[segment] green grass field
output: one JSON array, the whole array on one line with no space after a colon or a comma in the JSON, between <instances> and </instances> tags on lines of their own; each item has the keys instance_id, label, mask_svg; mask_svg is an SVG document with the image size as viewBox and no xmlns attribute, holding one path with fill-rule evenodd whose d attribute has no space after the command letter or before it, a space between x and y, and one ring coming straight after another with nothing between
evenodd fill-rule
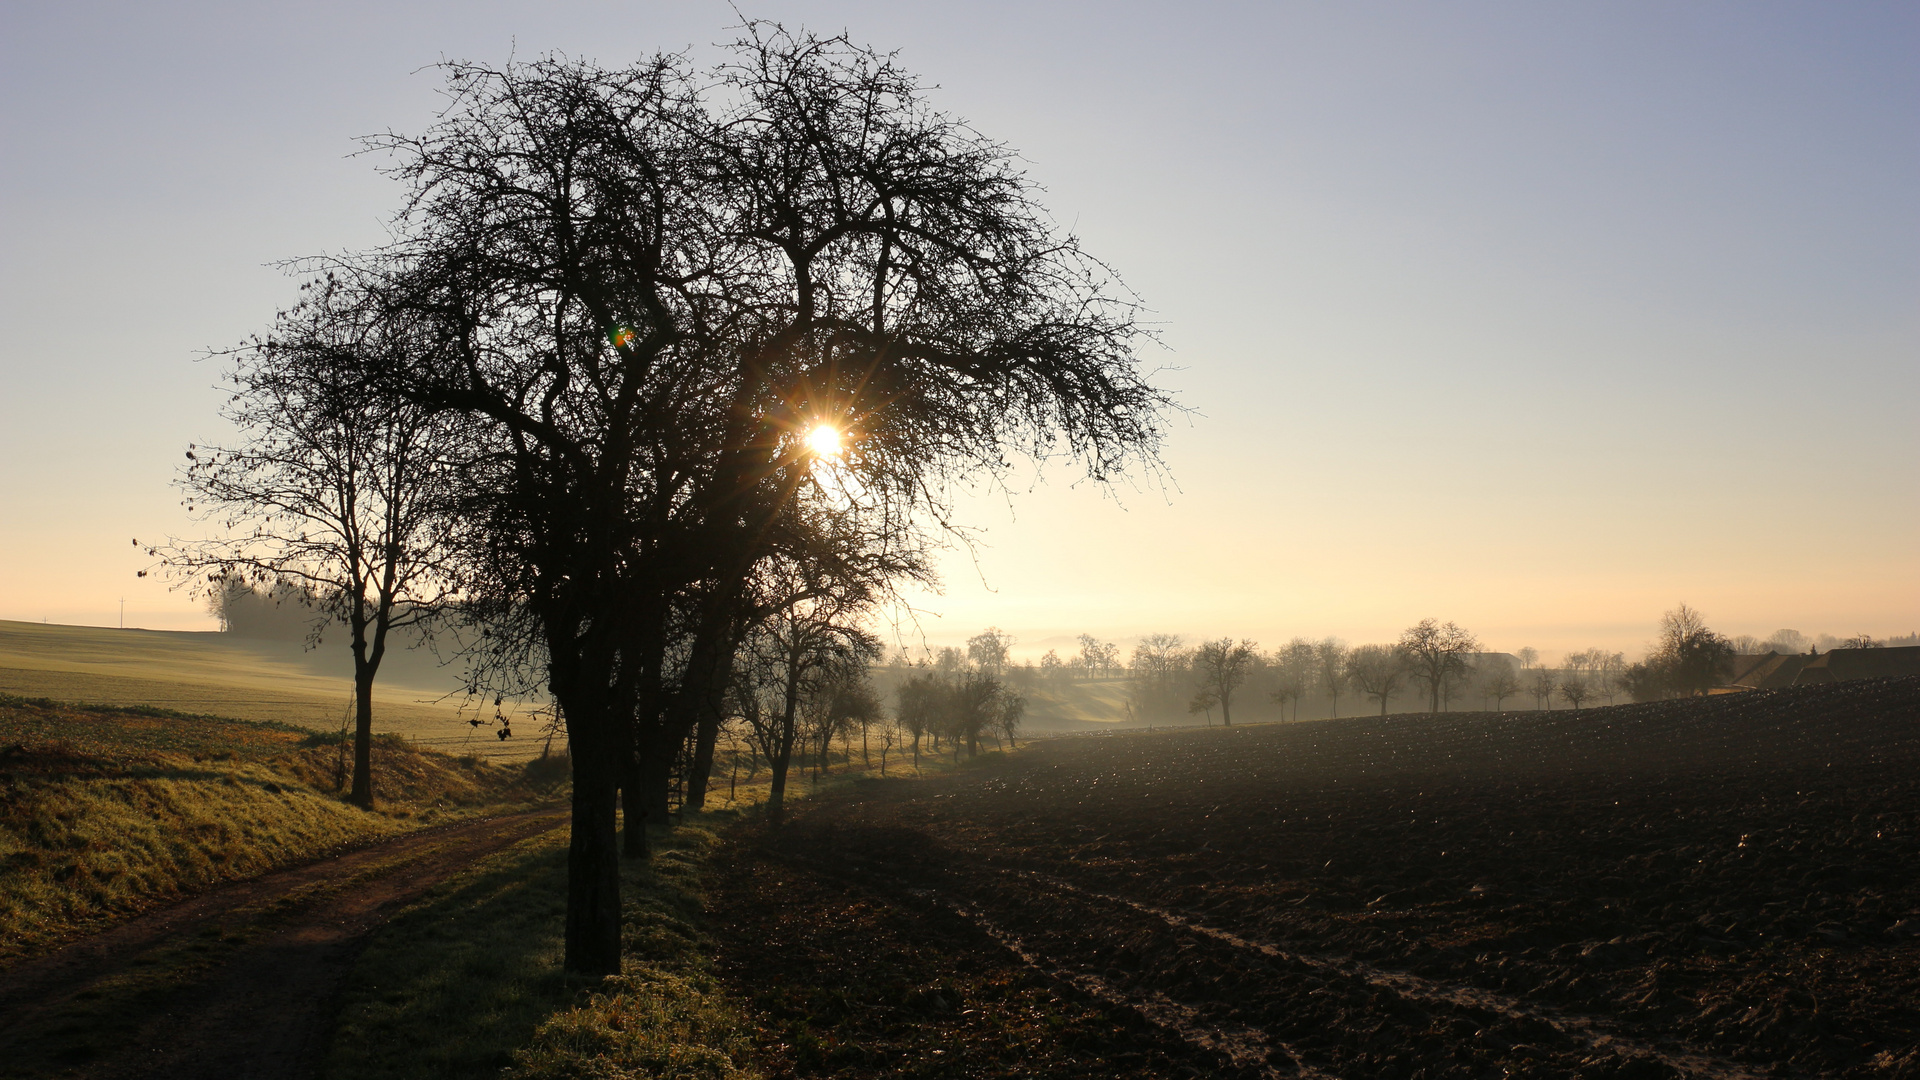
<instances>
[{"instance_id":1,"label":"green grass field","mask_svg":"<svg viewBox=\"0 0 1920 1080\"><path fill-rule=\"evenodd\" d=\"M312 651L295 642L249 640L222 633L133 630L39 624L0 620L0 693L89 705L140 706L287 724L318 731L338 731L349 712L352 694L351 659L344 645L330 639ZM531 722L516 730L516 737L503 742L494 737L490 724L476 729L465 722L474 712L461 713L456 679L427 652L416 650L391 654L375 687L375 731L402 735L415 745L457 755L470 754L501 760L522 760L539 755L542 745Z\"/></svg>"},{"instance_id":2,"label":"green grass field","mask_svg":"<svg viewBox=\"0 0 1920 1080\"><path fill-rule=\"evenodd\" d=\"M208 888L429 824L547 800L553 794L527 786L521 768L423 751L392 734L379 737L375 750L376 813L361 811L342 800L347 762L338 736L274 722L232 720L142 708L75 707L43 700L0 698L0 932L0 962L42 950L55 943Z\"/></svg>"}]
</instances>

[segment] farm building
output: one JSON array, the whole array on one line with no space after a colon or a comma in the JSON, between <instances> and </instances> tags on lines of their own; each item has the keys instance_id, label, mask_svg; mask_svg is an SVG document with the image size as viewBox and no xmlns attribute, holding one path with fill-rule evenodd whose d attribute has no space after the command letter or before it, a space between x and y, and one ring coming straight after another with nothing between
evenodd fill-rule
<instances>
[{"instance_id":1,"label":"farm building","mask_svg":"<svg viewBox=\"0 0 1920 1080\"><path fill-rule=\"evenodd\" d=\"M1920 674L1920 647L1885 647L1866 649L1834 649L1821 656L1809 658L1795 680L1796 685Z\"/></svg>"},{"instance_id":2,"label":"farm building","mask_svg":"<svg viewBox=\"0 0 1920 1080\"><path fill-rule=\"evenodd\" d=\"M1757 689L1777 689L1790 686L1902 675L1920 675L1920 646L1859 649L1834 649L1822 655L1778 654L1744 655L1736 657L1726 688L1730 690Z\"/></svg>"}]
</instances>

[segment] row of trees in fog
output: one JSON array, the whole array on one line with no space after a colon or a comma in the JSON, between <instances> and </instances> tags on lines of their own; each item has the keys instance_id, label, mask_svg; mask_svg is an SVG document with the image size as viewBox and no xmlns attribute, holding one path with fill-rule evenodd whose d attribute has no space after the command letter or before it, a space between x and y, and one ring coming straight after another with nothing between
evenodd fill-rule
<instances>
[{"instance_id":1,"label":"row of trees in fog","mask_svg":"<svg viewBox=\"0 0 1920 1080\"><path fill-rule=\"evenodd\" d=\"M1508 653L1486 652L1475 635L1452 622L1424 618L1392 641L1351 646L1337 638L1295 638L1268 651L1252 640L1224 638L1189 643L1179 635L1158 633L1142 636L1122 664L1119 645L1081 634L1078 651L1065 659L1052 649L1036 661L1011 663L1011 637L994 628L971 640L966 650L942 650L952 663L963 657L987 661L1021 687L1054 688L1077 682L1120 682L1133 719L1167 723L1196 715L1230 725L1236 717L1331 717L1363 710L1384 713L1397 707L1427 710L1581 707L1703 694L1725 678L1735 655L1883 645L1869 636L1813 639L1786 629L1767 638L1728 638L1710 629L1699 612L1683 604L1662 615L1658 639L1641 659L1630 662L1623 652L1594 648L1570 652L1550 664L1531 646Z\"/></svg>"}]
</instances>

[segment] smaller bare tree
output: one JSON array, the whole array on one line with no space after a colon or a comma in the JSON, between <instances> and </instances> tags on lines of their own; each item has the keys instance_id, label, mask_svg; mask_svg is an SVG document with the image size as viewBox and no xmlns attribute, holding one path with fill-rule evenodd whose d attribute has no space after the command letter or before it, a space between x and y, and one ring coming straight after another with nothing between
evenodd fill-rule
<instances>
[{"instance_id":1,"label":"smaller bare tree","mask_svg":"<svg viewBox=\"0 0 1920 1080\"><path fill-rule=\"evenodd\" d=\"M1236 644L1230 637L1202 643L1194 653L1193 664L1202 686L1222 710L1223 726L1231 726L1231 703L1234 692L1246 679L1258 655L1256 643L1245 639Z\"/></svg>"},{"instance_id":2,"label":"smaller bare tree","mask_svg":"<svg viewBox=\"0 0 1920 1080\"><path fill-rule=\"evenodd\" d=\"M413 347L404 332L371 312L373 306L333 281L312 285L304 302L282 316L275 334L234 351L226 416L245 436L236 448L191 446L178 483L190 512L219 526L222 537L170 541L146 549L169 573L224 589L236 581L295 591L327 621L345 624L354 667L354 764L350 801L366 809L374 806L371 755L372 689L395 631L424 627L454 599L446 555L454 520L445 512L449 472L442 460L448 427L414 406L370 395L342 370L404 354Z\"/></svg>"},{"instance_id":3,"label":"smaller bare tree","mask_svg":"<svg viewBox=\"0 0 1920 1080\"><path fill-rule=\"evenodd\" d=\"M1329 700L1332 715L1337 719L1340 693L1347 681L1349 650L1338 638L1329 637L1314 645L1314 660L1318 685Z\"/></svg>"},{"instance_id":4,"label":"smaller bare tree","mask_svg":"<svg viewBox=\"0 0 1920 1080\"><path fill-rule=\"evenodd\" d=\"M1380 703L1380 715L1386 715L1388 702L1400 692L1411 670L1407 655L1396 645L1367 645L1354 648L1347 660L1347 680L1365 696Z\"/></svg>"},{"instance_id":5,"label":"smaller bare tree","mask_svg":"<svg viewBox=\"0 0 1920 1080\"><path fill-rule=\"evenodd\" d=\"M967 656L975 669L996 677L1001 677L1006 674L1010 650L1014 640L1013 636L995 627L991 627L969 639L967 643Z\"/></svg>"},{"instance_id":6,"label":"smaller bare tree","mask_svg":"<svg viewBox=\"0 0 1920 1080\"><path fill-rule=\"evenodd\" d=\"M1281 708L1282 718L1286 719L1286 707L1290 701L1293 706L1293 719L1297 720L1299 703L1314 680L1314 650L1312 644L1301 638L1295 638L1285 646L1275 651L1271 661L1274 678L1271 699Z\"/></svg>"},{"instance_id":7,"label":"smaller bare tree","mask_svg":"<svg viewBox=\"0 0 1920 1080\"><path fill-rule=\"evenodd\" d=\"M1558 688L1557 681L1554 673L1548 669L1536 668L1531 670L1526 679L1526 690L1534 698L1536 710L1543 709L1551 710L1552 699Z\"/></svg>"},{"instance_id":8,"label":"smaller bare tree","mask_svg":"<svg viewBox=\"0 0 1920 1080\"><path fill-rule=\"evenodd\" d=\"M1510 662L1501 657L1488 662L1487 675L1482 685L1483 692L1494 702L1496 711L1504 711L1504 700L1521 692L1522 686Z\"/></svg>"},{"instance_id":9,"label":"smaller bare tree","mask_svg":"<svg viewBox=\"0 0 1920 1080\"><path fill-rule=\"evenodd\" d=\"M1585 678L1577 673L1569 672L1562 680L1559 686L1559 694L1574 709L1579 710L1590 694L1590 688Z\"/></svg>"}]
</instances>

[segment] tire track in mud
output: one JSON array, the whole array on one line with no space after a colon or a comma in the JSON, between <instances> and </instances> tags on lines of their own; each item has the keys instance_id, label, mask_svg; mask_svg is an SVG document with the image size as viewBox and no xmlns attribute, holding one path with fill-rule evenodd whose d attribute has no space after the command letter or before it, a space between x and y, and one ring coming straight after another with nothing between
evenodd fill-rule
<instances>
[{"instance_id":1,"label":"tire track in mud","mask_svg":"<svg viewBox=\"0 0 1920 1080\"><path fill-rule=\"evenodd\" d=\"M1174 999L1156 990L1133 994L1094 974L1053 962L986 914L982 908L958 900L939 888L914 883L882 869L877 862L841 852L831 862L789 850L762 849L763 855L814 875L912 897L955 914L1035 972L1101 1002L1134 1013L1150 1025L1207 1054L1223 1059L1242 1075L1282 1078L1293 1075L1315 1080L1339 1080L1308 1065L1294 1048L1273 1038L1268 1032L1214 1017L1206 1010ZM1296 1068L1292 1074L1276 1070L1270 1063L1276 1052ZM850 875L848 867L857 867L860 873Z\"/></svg>"},{"instance_id":2,"label":"tire track in mud","mask_svg":"<svg viewBox=\"0 0 1920 1080\"><path fill-rule=\"evenodd\" d=\"M1302 953L1211 926L1199 918L1082 886L1054 875L990 865L991 857L960 866L927 867L929 880L909 880L894 866L842 850L834 852L835 867L791 851L782 857L837 877L856 866L864 883L892 888L945 908L966 919L1030 968L1111 1005L1127 1008L1152 1024L1252 1075L1316 1078L1373 1076L1406 1047L1436 1055L1436 1044L1474 1043L1490 1064L1543 1053L1551 1070L1569 1076L1696 1078L1700 1080L1764 1080L1764 1074L1675 1040L1665 1046L1625 1034L1597 1017L1561 1013L1470 984L1443 982L1344 956ZM968 875L1015 881L1030 890L1051 892L990 900L1000 889ZM1112 960L1145 956L1130 984L1125 972L1114 978ZM1034 929L1016 933L1005 928L1011 911ZM1081 910L1047 916L1049 904L1074 903ZM1168 942L1168 931L1188 944L1210 946L1215 954ZM1251 982L1257 986L1238 1005L1227 999ZM1352 1022L1356 1013L1378 1023L1364 1032ZM1132 927L1114 919L1115 909L1138 917ZM1434 1026L1450 1022L1452 1030L1436 1036Z\"/></svg>"},{"instance_id":3,"label":"tire track in mud","mask_svg":"<svg viewBox=\"0 0 1920 1080\"><path fill-rule=\"evenodd\" d=\"M995 923L981 911L927 889L908 889L909 893L939 904L973 924L1028 966L1056 980L1064 982L1103 1002L1132 1010L1153 1025L1174 1034L1194 1047L1224 1056L1232 1065L1269 1077L1285 1076L1269 1063L1277 1052L1293 1063L1297 1075L1316 1080L1335 1080L1304 1062L1297 1050L1262 1030L1243 1026L1232 1027L1210 1019L1202 1009L1175 1000L1158 991L1131 994L1090 973L1070 971L1034 951L1024 940Z\"/></svg>"},{"instance_id":4,"label":"tire track in mud","mask_svg":"<svg viewBox=\"0 0 1920 1080\"><path fill-rule=\"evenodd\" d=\"M1236 949L1326 973L1357 980L1414 1001L1495 1014L1515 1021L1544 1023L1595 1051L1626 1059L1647 1058L1662 1062L1680 1073L1710 1080L1764 1080L1763 1075L1696 1048L1673 1051L1617 1032L1599 1018L1534 1007L1514 997L1466 984L1446 984L1408 972L1381 968L1355 958L1301 953L1204 924L1197 916L1179 914L1124 897L1085 888L1060 878L1032 871L984 867L994 873L1016 876L1131 910L1163 922L1177 930L1211 939Z\"/></svg>"}]
</instances>

